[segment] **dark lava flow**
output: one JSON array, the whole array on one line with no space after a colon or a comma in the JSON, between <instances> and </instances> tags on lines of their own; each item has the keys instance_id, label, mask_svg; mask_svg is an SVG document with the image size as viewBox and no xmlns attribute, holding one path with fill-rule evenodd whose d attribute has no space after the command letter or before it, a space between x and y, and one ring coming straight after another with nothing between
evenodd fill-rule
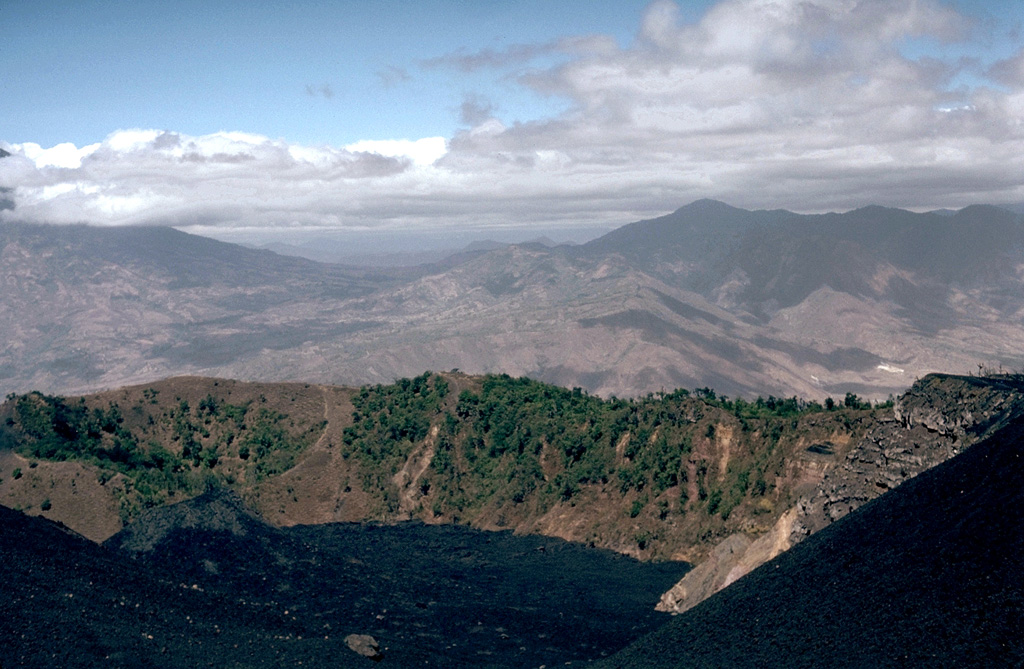
<instances>
[{"instance_id":1,"label":"dark lava flow","mask_svg":"<svg viewBox=\"0 0 1024 669\"><path fill-rule=\"evenodd\" d=\"M136 666L311 667L368 666L373 663L349 650L343 639L350 634L370 634L380 642L385 666L549 667L581 664L610 655L669 619L652 610L659 597L689 569L684 563L644 564L618 554L550 538L478 531L459 526L334 524L281 529L269 526L246 510L233 494L216 491L180 505L155 509L100 548L46 521L0 508L0 545L4 574L0 594L0 625L14 633L0 635L1 666Z\"/></svg>"}]
</instances>

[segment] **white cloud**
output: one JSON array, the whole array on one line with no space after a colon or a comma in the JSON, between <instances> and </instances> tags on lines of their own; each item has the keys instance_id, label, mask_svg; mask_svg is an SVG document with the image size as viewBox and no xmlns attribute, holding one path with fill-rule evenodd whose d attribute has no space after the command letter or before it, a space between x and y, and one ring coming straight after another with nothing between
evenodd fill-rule
<instances>
[{"instance_id":1,"label":"white cloud","mask_svg":"<svg viewBox=\"0 0 1024 669\"><path fill-rule=\"evenodd\" d=\"M51 167L74 168L79 167L83 159L99 148L99 144L88 145L80 149L71 143L62 143L47 149L33 143L27 143L20 146L23 155L33 161L37 167Z\"/></svg>"},{"instance_id":2,"label":"white cloud","mask_svg":"<svg viewBox=\"0 0 1024 669\"><path fill-rule=\"evenodd\" d=\"M101 143L77 151L68 144L44 150L33 144L8 144L11 156L0 160L0 187L14 188L15 209L6 218L64 223L85 222L108 225L149 223L186 224L198 221L234 225L250 222L269 226L301 219L314 223L323 219L336 204L365 193L359 182L393 178L407 170L411 161L376 152L292 145L250 133L226 132L197 137L153 130L125 130L114 132Z\"/></svg>"},{"instance_id":3,"label":"white cloud","mask_svg":"<svg viewBox=\"0 0 1024 669\"><path fill-rule=\"evenodd\" d=\"M156 143L156 148L163 149L168 147L168 140L173 140L176 136L169 133L164 134L156 130L129 129L119 131L108 136L103 144L105 148L118 153L127 153L142 150L152 145L163 135L163 141Z\"/></svg>"},{"instance_id":4,"label":"white cloud","mask_svg":"<svg viewBox=\"0 0 1024 669\"><path fill-rule=\"evenodd\" d=\"M447 151L446 140L442 137L430 137L417 140L364 140L345 146L346 150L353 152L366 152L396 158L408 158L418 165L428 165L432 164L442 157Z\"/></svg>"},{"instance_id":5,"label":"white cloud","mask_svg":"<svg viewBox=\"0 0 1024 669\"><path fill-rule=\"evenodd\" d=\"M975 201L1024 201L1024 58L1019 54L972 76L985 85L952 87L966 61L905 55L912 40L939 43L973 39L971 24L947 6L928 0L723 0L696 23L684 23L675 3L661 1L649 6L634 44L625 49L603 36L572 36L544 44L438 58L432 66L480 70L521 65L514 81L535 91L570 101L566 112L555 118L513 124L492 117L502 104L478 104L462 117L475 125L447 139L369 140L342 147L306 146L235 131L195 137L153 130L118 130L100 144L79 148L66 144L46 149L33 144L10 145L11 156L0 160L0 187L14 187L15 209L0 216L65 222L85 220L103 224L152 222L216 226L445 226L526 223L623 223L637 216L663 212L700 197L717 197L740 206L811 210L842 209L872 203L912 207L959 207ZM558 65L539 66L533 56L558 51Z\"/></svg>"}]
</instances>

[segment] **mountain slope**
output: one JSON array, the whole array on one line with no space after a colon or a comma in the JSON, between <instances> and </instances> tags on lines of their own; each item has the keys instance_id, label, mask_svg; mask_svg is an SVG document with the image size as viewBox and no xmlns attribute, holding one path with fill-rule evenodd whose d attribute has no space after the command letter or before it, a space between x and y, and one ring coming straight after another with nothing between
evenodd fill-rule
<instances>
[{"instance_id":1,"label":"mountain slope","mask_svg":"<svg viewBox=\"0 0 1024 669\"><path fill-rule=\"evenodd\" d=\"M614 253L625 257L635 264L651 270L661 266L672 267L679 263L704 263L718 259L738 240L755 228L766 225L776 225L797 215L783 210L763 211L746 211L708 198L696 201L662 217L628 224L574 249L574 254L596 256Z\"/></svg>"},{"instance_id":2,"label":"mountain slope","mask_svg":"<svg viewBox=\"0 0 1024 669\"><path fill-rule=\"evenodd\" d=\"M1024 422L1018 421L953 459L917 477L821 531L603 664L608 667L829 667L946 666L969 667L1020 666L1024 661L1024 587L1019 577L1024 564Z\"/></svg>"},{"instance_id":3,"label":"mountain slope","mask_svg":"<svg viewBox=\"0 0 1024 669\"><path fill-rule=\"evenodd\" d=\"M108 387L134 379L168 375L172 370L187 371L259 353L264 348L287 348L332 331L332 326L305 317L269 320L260 316L277 305L317 304L363 295L392 281L380 275L252 250L164 228L129 228L105 229L82 226L47 226L8 224L0 227L0 283L5 289L0 305L0 375L9 391L16 388L45 390ZM336 333L352 326L333 327Z\"/></svg>"},{"instance_id":4,"label":"mountain slope","mask_svg":"<svg viewBox=\"0 0 1024 669\"><path fill-rule=\"evenodd\" d=\"M629 224L585 245L549 248L532 243L464 254L430 267L357 270L256 251L159 228L115 229L5 225L0 232L0 377L1 391L81 392L187 373L262 380L298 379L331 384L385 383L429 369L461 369L472 373L507 372L609 395L634 396L674 387L712 387L728 395L842 396L849 391L881 401L926 373L1024 368L1024 272L1024 226L1019 215L980 205L952 213L917 213L871 206L841 214L800 215L785 211L748 211L703 199L661 218Z\"/></svg>"}]
</instances>

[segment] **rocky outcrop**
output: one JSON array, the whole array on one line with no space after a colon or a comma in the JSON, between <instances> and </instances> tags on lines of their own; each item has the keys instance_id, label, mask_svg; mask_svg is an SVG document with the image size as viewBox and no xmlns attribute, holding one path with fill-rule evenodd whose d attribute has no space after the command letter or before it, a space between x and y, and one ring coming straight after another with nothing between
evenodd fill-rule
<instances>
[{"instance_id":1,"label":"rocky outcrop","mask_svg":"<svg viewBox=\"0 0 1024 669\"><path fill-rule=\"evenodd\" d=\"M939 432L930 430L919 424L908 427L893 420L876 426L855 446L840 466L827 473L817 491L798 500L795 506L797 515L789 542L794 544L841 518L865 503L896 487L906 480L954 456L969 444L962 432Z\"/></svg>"},{"instance_id":2,"label":"rocky outcrop","mask_svg":"<svg viewBox=\"0 0 1024 669\"><path fill-rule=\"evenodd\" d=\"M792 508L781 516L769 532L754 540L744 534L733 534L715 547L707 559L690 572L671 589L663 595L655 610L666 612L680 612L691 608L705 599L791 547L792 528L797 514L797 508Z\"/></svg>"},{"instance_id":3,"label":"rocky outcrop","mask_svg":"<svg viewBox=\"0 0 1024 669\"><path fill-rule=\"evenodd\" d=\"M346 644L351 650L360 655L373 660L378 660L383 657L377 640L372 636L364 634L350 634L344 638Z\"/></svg>"},{"instance_id":4,"label":"rocky outcrop","mask_svg":"<svg viewBox=\"0 0 1024 669\"><path fill-rule=\"evenodd\" d=\"M840 467L828 473L816 493L801 498L797 503L798 514L791 539L794 544L844 516L854 509L926 470L946 461L1024 412L1024 379L1015 376L973 377L931 375L918 381L894 403L893 421L881 423L872 429L850 453Z\"/></svg>"},{"instance_id":5,"label":"rocky outcrop","mask_svg":"<svg viewBox=\"0 0 1024 669\"><path fill-rule=\"evenodd\" d=\"M906 428L921 426L929 431L958 439L969 438L977 439L990 433L1024 410L1024 375L1003 375L988 377L971 377L940 375L930 375L916 382L894 405L894 418Z\"/></svg>"},{"instance_id":6,"label":"rocky outcrop","mask_svg":"<svg viewBox=\"0 0 1024 669\"><path fill-rule=\"evenodd\" d=\"M893 418L878 424L851 450L840 465L826 472L815 492L803 496L781 517L769 532L754 541L743 535L731 535L714 549L708 559L699 565L663 596L657 607L661 611L681 612L689 609L757 567L861 506L917 475L955 456L968 447L1024 413L1024 376L970 377L931 375L918 381L895 402Z\"/></svg>"},{"instance_id":7,"label":"rocky outcrop","mask_svg":"<svg viewBox=\"0 0 1024 669\"><path fill-rule=\"evenodd\" d=\"M439 427L435 424L429 431L427 438L415 448L403 466L392 478L392 482L398 490L398 498L403 520L411 519L414 513L420 505L424 493L419 484L424 474L428 469L435 454Z\"/></svg>"}]
</instances>

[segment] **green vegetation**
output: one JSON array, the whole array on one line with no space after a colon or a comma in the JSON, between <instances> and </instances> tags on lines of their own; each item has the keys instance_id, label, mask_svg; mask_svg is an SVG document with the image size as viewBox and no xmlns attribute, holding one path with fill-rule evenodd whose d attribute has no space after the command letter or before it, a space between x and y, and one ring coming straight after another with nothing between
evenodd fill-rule
<instances>
[{"instance_id":1,"label":"green vegetation","mask_svg":"<svg viewBox=\"0 0 1024 669\"><path fill-rule=\"evenodd\" d=\"M571 501L587 484L607 482L614 467L615 416L626 407L626 402L607 403L578 389L567 390L523 378L515 379L503 375L484 377L480 392L462 391L455 409L455 421L448 420L438 451L445 453L440 466L433 467L429 475L438 498L458 514L479 509L489 505L520 504L535 494L541 507L548 508L557 501ZM445 475L445 469L454 470L454 478Z\"/></svg>"},{"instance_id":2,"label":"green vegetation","mask_svg":"<svg viewBox=\"0 0 1024 669\"><path fill-rule=\"evenodd\" d=\"M770 395L766 398L759 397L752 401L747 401L741 398L731 400L726 396L718 396L710 387L694 390L693 394L710 405L724 409L741 419L779 417L792 417L804 414L825 411L834 411L841 408L831 396L822 404L813 400L808 401L796 397L778 398ZM893 406L894 400L891 395L886 402L874 405L870 401L862 400L854 393L847 392L841 406L848 409L859 410L870 410L874 408L887 408Z\"/></svg>"},{"instance_id":3,"label":"green vegetation","mask_svg":"<svg viewBox=\"0 0 1024 669\"><path fill-rule=\"evenodd\" d=\"M427 373L391 384L369 386L338 396L351 400L352 410L339 425L327 426L323 391L276 385L167 385L71 400L35 393L8 397L0 439L32 462L74 460L92 467L98 480L118 499L126 519L144 508L191 496L211 485L226 485L247 493L291 469L320 436L340 459L340 490L359 489L366 517L386 520L410 514L492 526L514 526L546 516L590 514L595 539L617 531L615 542L653 552L669 540L708 541L729 531L770 524L772 513L788 504L793 459L813 444L853 438L872 406L851 393L841 401L807 402L794 398L729 399L707 388L654 394L634 399L602 398L524 378ZM297 502L298 484L282 487Z\"/></svg>"},{"instance_id":4,"label":"green vegetation","mask_svg":"<svg viewBox=\"0 0 1024 669\"><path fill-rule=\"evenodd\" d=\"M105 485L120 475L118 492L124 517L130 517L140 509L163 503L176 496L190 496L213 484L228 484L242 479L255 483L293 467L296 455L313 441L315 428L297 436L286 428L287 415L264 407L253 410L248 404L232 405L207 394L194 408L184 399L171 408L155 414L147 411L156 399L158 391L150 389L143 393L143 401L129 409L132 420L128 420L118 403L89 407L83 398L71 401L62 397L33 393L9 398L15 407L6 427L20 427L21 437L16 446L22 456L53 461L77 460L96 467L99 481ZM15 479L22 474L16 469Z\"/></svg>"},{"instance_id":5,"label":"green vegetation","mask_svg":"<svg viewBox=\"0 0 1024 669\"><path fill-rule=\"evenodd\" d=\"M384 512L396 511L397 503L391 479L405 462L415 444L427 438L432 421L440 411L442 402L448 394L449 384L440 376L427 373L412 379L403 379L391 385L364 386L352 399L354 410L352 417L353 424L343 431L344 456L357 458L362 465L363 490L379 491L383 496Z\"/></svg>"},{"instance_id":6,"label":"green vegetation","mask_svg":"<svg viewBox=\"0 0 1024 669\"><path fill-rule=\"evenodd\" d=\"M501 517L545 513L558 504L575 505L587 490L610 488L625 498L621 514L635 519L645 514L663 521L673 513L695 513L727 519L744 502L751 506L771 492L784 467L780 442L806 433L802 421L819 414L841 426L860 405L827 409L819 403L790 399L729 400L708 389L653 395L636 400L600 399L577 388L570 390L507 375L488 375L455 398L448 396L448 385L440 375L424 375L392 385L363 388L354 399L353 425L345 430L346 454L360 461L363 489L382 496L382 513L397 510L398 489L393 479L420 443L435 449L431 464L419 481L419 495L433 514L467 521L493 510L502 510ZM719 438L735 443L725 471L716 471Z\"/></svg>"}]
</instances>

